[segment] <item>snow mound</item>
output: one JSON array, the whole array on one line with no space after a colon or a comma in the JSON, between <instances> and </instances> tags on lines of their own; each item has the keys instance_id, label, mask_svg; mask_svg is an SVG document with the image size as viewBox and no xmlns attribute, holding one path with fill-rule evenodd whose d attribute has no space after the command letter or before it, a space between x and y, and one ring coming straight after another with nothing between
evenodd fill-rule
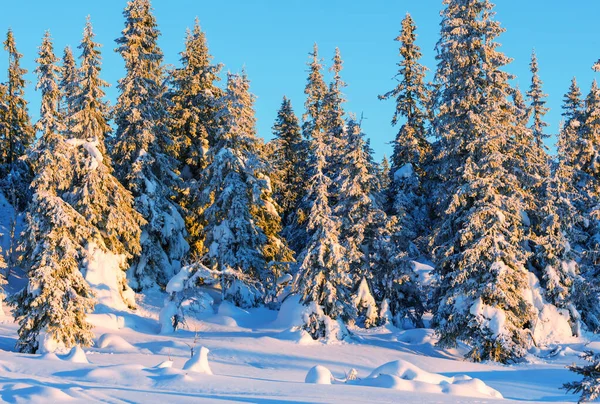
<instances>
[{"instance_id":1,"label":"snow mound","mask_svg":"<svg viewBox=\"0 0 600 404\"><path fill-rule=\"evenodd\" d=\"M501 399L502 395L497 391L486 385L483 381L466 376L447 377L442 375L428 372L420 368L413 364L403 360L392 361L377 368L366 378L349 381L348 383L356 385L384 388L422 393L438 393L458 396Z\"/></svg>"},{"instance_id":2,"label":"snow mound","mask_svg":"<svg viewBox=\"0 0 600 404\"><path fill-rule=\"evenodd\" d=\"M313 339L307 331L300 329L287 329L277 334L276 338L280 340L289 341L293 342L299 345L313 345L319 343Z\"/></svg>"},{"instance_id":3,"label":"snow mound","mask_svg":"<svg viewBox=\"0 0 600 404\"><path fill-rule=\"evenodd\" d=\"M57 388L38 385L36 386L23 383L10 384L11 383L3 385L2 390L2 398L3 402L23 403L42 403L40 404L66 402L74 399L71 396Z\"/></svg>"},{"instance_id":4,"label":"snow mound","mask_svg":"<svg viewBox=\"0 0 600 404\"><path fill-rule=\"evenodd\" d=\"M276 318L271 325L277 328L286 328L297 327L303 325L303 315L305 308L300 302L301 297L297 295L292 295L285 299L285 300L281 305Z\"/></svg>"},{"instance_id":5,"label":"snow mound","mask_svg":"<svg viewBox=\"0 0 600 404\"><path fill-rule=\"evenodd\" d=\"M414 329L410 330L406 330L400 333L400 334L397 338L397 342L402 342L408 344L413 344L418 345L425 344L429 344L433 345L434 341L434 331L430 329Z\"/></svg>"},{"instance_id":6,"label":"snow mound","mask_svg":"<svg viewBox=\"0 0 600 404\"><path fill-rule=\"evenodd\" d=\"M213 374L210 368L208 361L208 355L209 351L206 347L202 347L194 353L193 357L186 362L183 367L183 371L184 370L197 373L212 375Z\"/></svg>"},{"instance_id":7,"label":"snow mound","mask_svg":"<svg viewBox=\"0 0 600 404\"><path fill-rule=\"evenodd\" d=\"M66 361L74 363L81 363L88 364L89 362L85 353L82 348L78 345L77 345L72 348L70 352L64 359Z\"/></svg>"},{"instance_id":8,"label":"snow mound","mask_svg":"<svg viewBox=\"0 0 600 404\"><path fill-rule=\"evenodd\" d=\"M535 274L529 272L528 277L529 287L524 298L533 306L537 319L534 326L533 337L538 346L545 346L560 343L574 342L577 339L573 336L573 332L569 320L570 317L568 311L559 309L546 301L543 295L543 291Z\"/></svg>"},{"instance_id":9,"label":"snow mound","mask_svg":"<svg viewBox=\"0 0 600 404\"><path fill-rule=\"evenodd\" d=\"M307 374L305 378L305 383L316 384L332 384L333 376L330 370L323 366L317 365L310 369Z\"/></svg>"},{"instance_id":10,"label":"snow mound","mask_svg":"<svg viewBox=\"0 0 600 404\"><path fill-rule=\"evenodd\" d=\"M136 351L135 347L118 335L114 334L107 333L102 335L99 339L97 344L98 348L103 349L110 349L116 352L131 352Z\"/></svg>"},{"instance_id":11,"label":"snow mound","mask_svg":"<svg viewBox=\"0 0 600 404\"><path fill-rule=\"evenodd\" d=\"M164 361L155 366L154 369L159 369L172 368L173 362L174 361L168 360L166 361Z\"/></svg>"}]
</instances>

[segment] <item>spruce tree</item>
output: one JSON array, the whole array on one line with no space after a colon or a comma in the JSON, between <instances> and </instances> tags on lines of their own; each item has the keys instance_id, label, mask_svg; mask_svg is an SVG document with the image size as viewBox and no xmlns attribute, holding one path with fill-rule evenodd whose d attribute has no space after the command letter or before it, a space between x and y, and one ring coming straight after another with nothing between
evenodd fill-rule
<instances>
[{"instance_id":1,"label":"spruce tree","mask_svg":"<svg viewBox=\"0 0 600 404\"><path fill-rule=\"evenodd\" d=\"M306 207L308 240L298 257L299 268L294 287L301 297L302 303L310 307L310 312L305 321L304 327L314 339L323 338L338 338L343 335L332 335L331 319L345 321L356 318L356 308L352 303L351 294L354 283L350 273L349 262L346 256L346 248L340 243L340 220L334 215L330 206L329 193L332 180L324 173L327 167L327 158L330 154L329 145L326 140L325 134L320 128L319 109L315 108L312 112L316 118L311 126L307 126L311 140L309 162L309 178L307 192L302 204Z\"/></svg>"},{"instance_id":2,"label":"spruce tree","mask_svg":"<svg viewBox=\"0 0 600 404\"><path fill-rule=\"evenodd\" d=\"M396 106L392 121L393 126L397 125L400 118L404 119L393 143L394 147L392 153L388 194L389 200L386 210L391 214L397 216L407 242L412 242L426 230L427 210L422 185L425 174L425 164L430 159L431 147L427 139L426 123L427 117L426 107L428 102L428 91L424 82L426 72L426 68L419 63L422 55L419 47L416 43L416 25L408 13L402 22L402 28L400 34L395 40L401 44L399 53L402 59L398 64L399 69L396 77L398 84L394 89L379 97L382 100L394 98L396 102ZM408 243L404 243L404 248L409 248Z\"/></svg>"},{"instance_id":3,"label":"spruce tree","mask_svg":"<svg viewBox=\"0 0 600 404\"><path fill-rule=\"evenodd\" d=\"M29 157L35 176L31 186L34 192L28 206L24 233L25 257L24 266L28 275L28 285L12 297L10 302L14 308L13 315L19 324L17 348L20 352L34 353L49 340L69 348L77 344L88 346L92 344L92 327L84 317L94 309L93 294L81 273L82 261L87 257L85 247L88 242L100 237L96 229L60 197L71 189L72 179L73 149L59 133L62 127L58 110L60 95L58 84L58 71L50 37L46 33L37 60L38 87L42 92L42 99L40 119L37 126L42 135Z\"/></svg>"},{"instance_id":4,"label":"spruce tree","mask_svg":"<svg viewBox=\"0 0 600 404\"><path fill-rule=\"evenodd\" d=\"M6 98L8 107L6 121L8 124L8 129L5 135L4 144L5 151L3 161L0 161L0 165L3 165L6 174L13 168L20 156L24 155L27 148L34 140L35 133L31 124L27 109L27 102L24 97L24 91L26 83L24 76L28 72L21 67L21 59L23 55L18 52L12 30L9 29L4 45L4 49L8 52L9 60L7 90Z\"/></svg>"},{"instance_id":5,"label":"spruce tree","mask_svg":"<svg viewBox=\"0 0 600 404\"><path fill-rule=\"evenodd\" d=\"M542 87L543 84L539 76L539 70L537 57L535 51L532 53L530 67L532 75L532 79L530 88L527 94L531 102L531 113L533 121L531 129L536 140L538 147L545 148L543 141L550 136L545 134L544 129L549 125L543 121L543 118L550 109L545 106L547 102L546 103L547 94L544 94Z\"/></svg>"},{"instance_id":6,"label":"spruce tree","mask_svg":"<svg viewBox=\"0 0 600 404\"><path fill-rule=\"evenodd\" d=\"M390 175L391 169L389 161L385 153L380 164L380 170L379 181L382 192L387 192L391 182L390 179Z\"/></svg>"},{"instance_id":7,"label":"spruce tree","mask_svg":"<svg viewBox=\"0 0 600 404\"><path fill-rule=\"evenodd\" d=\"M291 252L279 236L281 228L277 207L271 195L271 188L266 165L258 153L260 142L256 135L255 121L253 105L254 97L249 91L249 82L245 74L241 75L229 74L226 93L221 101L222 105L218 118L223 124L217 135L216 141L209 151L209 164L204 171L200 183L207 185L196 189L198 202L205 206L202 210L205 227L207 255L206 260L208 266L221 272L221 284L223 297L242 307L252 307L266 299L268 303L273 299L277 280L292 259Z\"/></svg>"},{"instance_id":8,"label":"spruce tree","mask_svg":"<svg viewBox=\"0 0 600 404\"><path fill-rule=\"evenodd\" d=\"M71 47L65 47L62 62L62 66L59 86L61 91L60 113L64 116L65 122L65 127L72 127L71 118L74 112L74 106L71 104L74 102L78 88L79 82L78 71L73 53ZM70 136L66 132L65 135Z\"/></svg>"},{"instance_id":9,"label":"spruce tree","mask_svg":"<svg viewBox=\"0 0 600 404\"><path fill-rule=\"evenodd\" d=\"M185 217L189 243L191 249L190 254L194 257L201 257L205 252L203 242L203 231L200 211L192 209L193 202L189 196L189 188L196 186L202 171L208 164L208 156L209 144L215 140L218 124L216 116L218 112L218 102L223 92L216 84L220 79L218 75L221 69L221 65L212 64L212 57L209 52L205 35L196 19L193 31L188 31L185 44L185 51L181 53L181 67L173 71L171 78L172 89L169 94L169 129L174 140L173 152L178 162L178 169L183 180L182 188L179 198L180 204L186 213Z\"/></svg>"},{"instance_id":10,"label":"spruce tree","mask_svg":"<svg viewBox=\"0 0 600 404\"><path fill-rule=\"evenodd\" d=\"M306 169L308 142L302 138L301 129L290 100L284 96L283 101L277 115L273 130L274 139L270 142L273 148L271 156L273 195L282 212L282 223L286 226L293 226L292 218L304 196L306 185Z\"/></svg>"},{"instance_id":11,"label":"spruce tree","mask_svg":"<svg viewBox=\"0 0 600 404\"><path fill-rule=\"evenodd\" d=\"M305 141L312 142L313 136L322 136L324 132L324 105L325 99L328 89L323 77L323 66L319 57L317 44L314 44L313 51L309 53L310 59L308 63L309 73L304 92L307 97L304 104L305 110L303 117L302 131ZM305 205L306 194L298 208L288 220L289 224L286 226L284 234L291 248L298 253L305 247L308 239L307 229L308 223L308 213L310 206ZM306 192L308 192L309 185L306 183ZM310 175L307 168L307 177Z\"/></svg>"},{"instance_id":12,"label":"spruce tree","mask_svg":"<svg viewBox=\"0 0 600 404\"><path fill-rule=\"evenodd\" d=\"M558 157L561 162L570 166L574 166L575 153L574 148L578 139L578 130L582 123L583 103L581 91L578 85L575 76L572 80L568 93L564 95L563 104L563 111L562 115L564 120L559 136L558 143Z\"/></svg>"},{"instance_id":13,"label":"spruce tree","mask_svg":"<svg viewBox=\"0 0 600 404\"><path fill-rule=\"evenodd\" d=\"M116 132L110 148L116 176L135 197L135 210L141 213L147 224L143 226L141 255L133 261L130 269L132 285L136 290L157 285L164 286L173 275L179 271L181 261L189 249L186 239L185 223L174 200L175 194L174 189L180 186L174 159L168 152L174 146L167 125L167 112L165 102L164 68L162 64L163 55L157 43L159 33L149 0L134 0L129 2L124 12L125 24L122 37L116 40L118 45L117 51L125 60L126 76L119 81L120 94L114 111Z\"/></svg>"},{"instance_id":14,"label":"spruce tree","mask_svg":"<svg viewBox=\"0 0 600 404\"><path fill-rule=\"evenodd\" d=\"M511 169L518 157L514 141L517 115L515 107L508 99L511 89L508 83L510 75L501 70L510 60L497 50L497 37L504 31L493 18L493 4L483 0L444 0L446 7L442 13L441 38L437 45L438 55L436 114L433 126L440 143L438 164L443 170L449 196L440 200L445 206L445 215L438 226L432 241L439 279L435 300L436 307L433 322L440 337L439 346L452 347L462 340L471 346L468 357L475 361L490 360L507 363L524 356L530 343L527 327L532 323L532 309L523 297L527 287L527 270L523 267L529 255L521 248L524 239L521 213L524 209L520 182Z\"/></svg>"},{"instance_id":15,"label":"spruce tree","mask_svg":"<svg viewBox=\"0 0 600 404\"><path fill-rule=\"evenodd\" d=\"M114 275L122 299L127 306L134 307L133 294L127 284L124 271L128 269L127 261L140 253L141 225L145 223L141 216L133 207L134 202L131 193L124 188L114 176L110 159L106 153L105 140L112 130L107 122L109 115L109 106L103 99L105 95L103 88L108 87L108 83L100 78L101 66L101 58L99 46L94 40L94 35L91 23L88 18L81 43L78 47L81 51L81 67L79 71L76 91L68 101L71 108L70 126L67 132L73 137L68 142L76 148L75 157L76 162L74 184L65 200L93 226L102 234L102 242L93 247L104 252L109 252L118 257L123 257ZM88 259L88 265L92 264L92 259Z\"/></svg>"}]
</instances>

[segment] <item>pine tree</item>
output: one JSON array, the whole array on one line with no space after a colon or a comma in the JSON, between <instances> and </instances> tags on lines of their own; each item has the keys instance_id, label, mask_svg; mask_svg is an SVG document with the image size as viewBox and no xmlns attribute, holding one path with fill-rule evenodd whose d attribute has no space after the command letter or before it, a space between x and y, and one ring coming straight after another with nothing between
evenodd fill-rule
<instances>
[{"instance_id":1,"label":"pine tree","mask_svg":"<svg viewBox=\"0 0 600 404\"><path fill-rule=\"evenodd\" d=\"M278 112L273 131L274 138L270 143L273 149L271 155L273 195L275 200L282 210L282 223L286 226L293 226L293 216L305 194L306 184L306 167L308 142L303 139L298 120L293 110L291 101L284 96L282 104Z\"/></svg>"},{"instance_id":2,"label":"pine tree","mask_svg":"<svg viewBox=\"0 0 600 404\"><path fill-rule=\"evenodd\" d=\"M28 207L24 237L26 249L24 266L27 270L28 286L13 296L10 301L14 308L13 315L19 324L17 348L20 352L34 353L49 340L68 347L78 344L88 346L92 344L93 333L84 316L94 309L93 294L81 273L82 262L86 257L85 244L100 237L97 231L60 196L71 188L72 180L72 169L73 155L72 148L58 132L62 128L58 111L59 99L57 59L54 55L50 36L46 33L37 61L39 66L36 70L39 79L37 88L42 91L41 116L36 128L41 131L41 137L29 157L35 176L31 186L34 192Z\"/></svg>"},{"instance_id":3,"label":"pine tree","mask_svg":"<svg viewBox=\"0 0 600 404\"><path fill-rule=\"evenodd\" d=\"M539 76L539 70L537 56L535 51L532 53L530 67L532 75L532 80L530 88L527 94L531 102L531 107L533 123L531 128L537 143L538 147L544 148L543 140L550 136L544 133L544 129L549 125L543 121L543 118L550 109L545 106L546 102L547 94L544 94L542 87L543 84Z\"/></svg>"},{"instance_id":4,"label":"pine tree","mask_svg":"<svg viewBox=\"0 0 600 404\"><path fill-rule=\"evenodd\" d=\"M21 67L20 63L22 56L17 50L14 36L12 30L9 29L4 46L9 55L9 61L8 76L6 100L8 105L6 120L8 124L8 129L5 134L4 145L3 149L6 150L4 157L0 164L4 166L4 171L7 173L11 170L21 156L25 154L27 147L33 142L35 134L31 124L27 109L27 102L24 98L24 90L26 83L24 76L28 72Z\"/></svg>"},{"instance_id":5,"label":"pine tree","mask_svg":"<svg viewBox=\"0 0 600 404\"><path fill-rule=\"evenodd\" d=\"M77 149L75 157L76 161L74 184L65 200L81 215L102 234L102 242L95 246L102 251L124 257L116 271L128 269L127 261L140 253L141 225L145 223L141 216L133 207L134 202L131 193L124 188L114 176L110 159L106 153L105 140L112 130L107 122L109 115L109 106L103 99L105 95L103 88L108 87L108 83L100 78L101 66L101 58L99 46L94 40L94 32L89 18L86 24L82 41L78 48L81 50L81 66L78 76L76 91L67 102L71 110L70 126L67 132L73 137L68 142ZM133 294L127 284L124 271L115 273L122 299L130 307L134 307L135 303L131 298Z\"/></svg>"},{"instance_id":6,"label":"pine tree","mask_svg":"<svg viewBox=\"0 0 600 404\"><path fill-rule=\"evenodd\" d=\"M416 26L411 16L408 14L402 22L402 29L400 34L395 40L401 44L399 53L402 59L398 64L399 70L396 76L398 83L394 89L379 97L383 100L395 97L396 107L392 120L392 126L397 125L401 117L406 121L401 125L394 142L388 192L389 204L386 210L391 214L397 216L408 242L414 242L419 235L423 234L426 227L427 211L422 185L425 174L425 164L430 159L431 147L427 139L426 122L427 116L426 107L428 103L428 91L424 82L427 69L419 63L422 56L420 49L416 42ZM404 248L409 248L406 242Z\"/></svg>"},{"instance_id":7,"label":"pine tree","mask_svg":"<svg viewBox=\"0 0 600 404\"><path fill-rule=\"evenodd\" d=\"M521 213L524 209L520 184L512 169L518 154L513 139L516 135L516 110L508 98L511 91L508 81L510 76L501 70L510 60L497 49L496 39L504 31L493 18L493 4L484 0L444 0L446 7L442 13L441 38L437 45L438 55L436 114L433 126L440 143L439 167L444 169L449 197L443 199L446 215L437 228L432 242L436 259L439 284L435 298L436 306L433 321L440 337L439 346L456 346L457 341L464 341L472 347L467 356L475 361L492 360L506 363L524 356L530 343L527 329L532 318L532 311L523 294L527 287L527 271L523 268L528 256L522 247L523 235Z\"/></svg>"},{"instance_id":8,"label":"pine tree","mask_svg":"<svg viewBox=\"0 0 600 404\"><path fill-rule=\"evenodd\" d=\"M198 196L197 200L206 207L202 209L205 228L208 266L222 272L221 282L223 297L242 307L255 306L265 299L269 302L272 297L281 272L291 260L291 252L279 236L281 227L276 205L271 196L271 188L266 165L258 153L260 142L256 135L254 111L253 107L254 97L249 91L249 82L245 74L241 75L228 74L227 93L222 98L222 106L218 117L223 124L209 152L210 163L204 171L201 183L207 186L196 190Z\"/></svg>"},{"instance_id":9,"label":"pine tree","mask_svg":"<svg viewBox=\"0 0 600 404\"><path fill-rule=\"evenodd\" d=\"M142 253L132 264L130 269L132 286L137 289L147 288L158 284L164 286L180 268L180 262L190 248L186 242L185 224L178 207L173 201L175 188L180 186L174 159L167 153L174 146L167 127L167 113L165 101L164 69L162 63L163 55L157 44L159 33L149 0L134 0L129 2L124 12L126 21L122 37L116 40L118 46L117 50L125 60L126 74L119 82L120 95L114 112L115 116L116 132L111 147L116 176L135 197L135 209L140 212L147 223L142 230Z\"/></svg>"}]
</instances>

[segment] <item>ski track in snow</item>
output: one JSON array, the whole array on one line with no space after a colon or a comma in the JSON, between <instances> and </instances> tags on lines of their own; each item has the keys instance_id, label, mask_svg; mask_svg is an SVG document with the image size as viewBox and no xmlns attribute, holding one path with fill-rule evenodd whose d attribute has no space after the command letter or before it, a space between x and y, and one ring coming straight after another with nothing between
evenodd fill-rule
<instances>
[{"instance_id":1,"label":"ski track in snow","mask_svg":"<svg viewBox=\"0 0 600 404\"><path fill-rule=\"evenodd\" d=\"M4 352L0 359L0 401L11 403L26 402L72 402L145 403L158 402L325 403L414 403L466 403L527 401L532 402L575 402L577 397L559 390L560 384L576 379L564 366L577 360L577 353L584 349L584 341L579 341L556 349L539 351L537 356L530 355L529 363L507 366L495 364L476 364L461 360L463 349L441 350L434 346L435 338L431 330L423 329L403 331L388 327L356 331L354 341L327 345L315 342L307 344L281 338L287 327L277 313L264 309L245 311L224 310L222 314L211 314L198 321L188 320L188 330L180 330L170 335L159 335L158 313L163 296L156 292L156 296L137 296L142 300L136 313L122 311L95 323L96 346L77 353L78 361L68 354L27 355L14 352L17 327L9 317L2 319L0 326L0 347ZM398 359L421 369L415 371L440 380L465 375L479 379L503 395L503 400L429 393L422 390L406 391L339 383L328 385L308 384L304 382L310 369L318 364L330 370L334 378L342 380L353 367L358 371L358 377L364 380L378 367ZM190 358L190 346L196 337L195 351L198 355L202 347L207 347L209 365L213 375L182 368ZM236 326L222 325L225 314L234 318ZM396 379L396 383L404 385L405 381Z\"/></svg>"}]
</instances>

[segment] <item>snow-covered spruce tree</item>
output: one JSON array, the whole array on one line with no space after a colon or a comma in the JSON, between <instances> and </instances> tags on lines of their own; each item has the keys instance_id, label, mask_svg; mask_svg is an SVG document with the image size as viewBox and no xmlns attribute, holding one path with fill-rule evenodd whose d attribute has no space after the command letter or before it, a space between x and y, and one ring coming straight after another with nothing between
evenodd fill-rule
<instances>
[{"instance_id":1,"label":"snow-covered spruce tree","mask_svg":"<svg viewBox=\"0 0 600 404\"><path fill-rule=\"evenodd\" d=\"M340 172L334 181L339 185L338 202L333 211L340 222L340 242L345 250L345 257L349 264L349 270L354 283L355 295L354 301L357 305L358 323L367 327L375 325L377 321L377 307L372 307L374 302L370 284L378 281L373 278L379 274L379 267L372 267L372 256L376 251L374 244L378 243L380 227L385 225L385 215L380 205L376 194L378 190L376 172L373 168L373 163L364 139L364 135L358 122L352 119L347 124L344 141L346 148L341 158Z\"/></svg>"},{"instance_id":2,"label":"snow-covered spruce tree","mask_svg":"<svg viewBox=\"0 0 600 404\"><path fill-rule=\"evenodd\" d=\"M27 102L24 97L24 91L26 83L24 76L28 72L21 67L20 63L22 56L17 50L14 36L12 30L9 29L4 45L4 49L8 52L9 57L7 91L6 98L8 106L6 121L10 124L6 134L4 158L0 163L4 166L4 170L8 172L20 157L25 154L26 149L34 141L35 133L31 124L27 109Z\"/></svg>"},{"instance_id":3,"label":"snow-covered spruce tree","mask_svg":"<svg viewBox=\"0 0 600 404\"><path fill-rule=\"evenodd\" d=\"M569 370L584 377L581 381L571 382L563 384L562 388L574 394L581 394L578 402L581 403L595 401L600 395L600 354L592 351L586 351L581 357L590 363L587 365L579 366L575 364L568 366Z\"/></svg>"},{"instance_id":4,"label":"snow-covered spruce tree","mask_svg":"<svg viewBox=\"0 0 600 404\"><path fill-rule=\"evenodd\" d=\"M543 83L539 76L539 68L536 54L534 50L531 57L530 69L532 74L532 79L530 88L527 95L531 103L530 107L531 109L532 124L531 128L534 136L538 146L545 149L544 140L550 136L545 134L544 129L549 125L543 121L543 118L549 110L546 106L546 102L547 94L544 94L542 87Z\"/></svg>"},{"instance_id":5,"label":"snow-covered spruce tree","mask_svg":"<svg viewBox=\"0 0 600 404\"><path fill-rule=\"evenodd\" d=\"M341 75L343 64L339 48L336 48L333 59L333 63L330 69L333 74L333 78L324 99L322 114L325 137L325 141L329 146L326 158L325 175L332 179L336 179L341 174L343 156L347 148L346 139L346 130L345 113L343 105L346 101L342 92L343 88L346 87L346 83L342 80ZM334 207L338 200L339 188L335 180L330 183L330 205Z\"/></svg>"},{"instance_id":6,"label":"snow-covered spruce tree","mask_svg":"<svg viewBox=\"0 0 600 404\"><path fill-rule=\"evenodd\" d=\"M9 28L3 48L8 52L8 79L6 84L5 103L6 108L4 116L4 131L0 133L0 185L3 189L6 196L15 203L17 209L22 210L30 198L28 186L32 179L30 167L20 158L25 155L27 149L33 142L35 138L35 132L31 124L27 108L28 104L24 97L26 82L24 77L27 71L21 67L21 60L22 56L17 50L13 32Z\"/></svg>"},{"instance_id":7,"label":"snow-covered spruce tree","mask_svg":"<svg viewBox=\"0 0 600 404\"><path fill-rule=\"evenodd\" d=\"M222 105L218 119L223 123L209 152L209 165L205 168L200 183L207 185L195 190L198 194L197 199L203 206L203 218L205 225L207 255L206 260L208 266L221 272L221 284L223 297L242 307L253 307L264 300L268 303L273 299L278 277L292 259L292 254L278 234L281 227L276 205L271 196L271 187L266 164L257 153L260 142L256 135L254 111L253 107L254 97L249 91L249 82L245 74L241 75L229 74L226 93L221 101Z\"/></svg>"},{"instance_id":8,"label":"snow-covered spruce tree","mask_svg":"<svg viewBox=\"0 0 600 404\"><path fill-rule=\"evenodd\" d=\"M43 345L49 349L53 343L69 347L77 344L87 346L92 344L92 327L84 317L95 308L92 292L81 274L82 262L86 257L85 244L100 237L96 229L59 196L71 189L72 177L73 149L61 135L62 125L58 111L59 99L57 59L54 55L50 35L46 34L37 59L38 88L42 93L41 113L37 127L42 136L28 157L35 175L31 186L34 192L28 206L24 233L25 259L24 263L28 276L28 285L10 299L14 309L13 314L19 325L17 347L20 352L35 353Z\"/></svg>"},{"instance_id":9,"label":"snow-covered spruce tree","mask_svg":"<svg viewBox=\"0 0 600 404\"><path fill-rule=\"evenodd\" d=\"M105 140L111 129L108 124L109 110L108 104L103 100L105 94L103 89L109 85L100 78L101 66L101 58L99 46L94 40L94 35L91 23L88 18L79 48L81 52L77 86L72 98L67 101L71 115L67 132L72 138L67 141L76 148L73 186L64 198L71 206L102 234L102 242L91 243L87 246L89 254L86 264L89 268L104 264L106 272L113 270L114 274L104 273L105 278L113 278L107 282L117 286L117 290L126 306L135 308L134 294L127 284L125 272L129 267L128 261L140 253L141 226L145 223L142 217L133 207L133 197L114 176L110 159L106 153ZM107 252L114 258L112 268L108 263ZM112 300L106 304L113 304Z\"/></svg>"},{"instance_id":10,"label":"snow-covered spruce tree","mask_svg":"<svg viewBox=\"0 0 600 404\"><path fill-rule=\"evenodd\" d=\"M66 47L64 50L60 80L59 85L61 93L60 112L64 118L65 122L65 129L72 127L71 118L74 112L74 107L72 104L74 101L78 91L79 79L78 71L73 53L71 47ZM70 136L67 132L64 136Z\"/></svg>"},{"instance_id":11,"label":"snow-covered spruce tree","mask_svg":"<svg viewBox=\"0 0 600 404\"><path fill-rule=\"evenodd\" d=\"M169 94L169 130L174 141L173 151L178 163L178 169L184 182L178 199L182 208L186 211L185 218L191 257L201 257L205 252L203 241L204 237L200 211L192 210L193 202L190 198L190 188L196 186L202 171L208 164L208 156L209 144L215 140L218 127L216 116L218 112L218 101L222 95L222 91L216 84L220 79L218 75L221 69L221 65L212 64L212 57L209 52L205 35L196 19L193 31L188 31L185 43L185 50L181 54L181 67L173 71L171 78L172 89Z\"/></svg>"},{"instance_id":12,"label":"snow-covered spruce tree","mask_svg":"<svg viewBox=\"0 0 600 404\"><path fill-rule=\"evenodd\" d=\"M527 287L527 270L523 267L529 255L523 249L521 184L510 169L517 158L514 136L517 115L514 106L508 99L511 90L508 81L510 76L501 70L510 60L497 49L496 39L503 30L493 18L493 5L487 0L443 0L446 7L442 13L441 38L437 45L438 55L436 114L433 126L440 143L439 166L444 169L449 197L441 202L446 202L446 214L435 232L432 245L436 260L439 285L436 293L433 323L440 338L439 346L452 347L462 340L472 347L467 356L474 361L491 360L506 363L524 356L530 344L531 307L523 297Z\"/></svg>"},{"instance_id":13,"label":"snow-covered spruce tree","mask_svg":"<svg viewBox=\"0 0 600 404\"><path fill-rule=\"evenodd\" d=\"M426 123L427 115L428 91L424 82L426 70L420 63L422 55L419 47L416 43L416 25L409 13L402 22L401 34L394 39L400 43L400 49L399 53L402 59L398 64L399 70L396 76L398 83L394 89L379 97L383 100L393 98L397 102L391 125L397 125L400 118L404 119L393 143L394 147L391 162L389 188L387 192L389 200L386 207L388 213L397 216L406 240L405 248L423 234L427 226L428 217L426 203L423 193L422 184L425 174L425 164L430 159L431 147L427 139Z\"/></svg>"},{"instance_id":14,"label":"snow-covered spruce tree","mask_svg":"<svg viewBox=\"0 0 600 404\"><path fill-rule=\"evenodd\" d=\"M270 159L272 170L271 175L274 199L281 208L282 223L286 226L293 226L293 218L305 193L306 187L306 169L308 146L308 142L302 138L302 134L298 119L295 114L290 100L284 96L283 101L272 129L274 138L270 143L273 148Z\"/></svg>"},{"instance_id":15,"label":"snow-covered spruce tree","mask_svg":"<svg viewBox=\"0 0 600 404\"><path fill-rule=\"evenodd\" d=\"M305 110L303 117L302 132L305 140L310 142L314 133L322 135L324 131L324 101L328 90L323 75L323 66L319 57L317 44L314 44L313 51L309 53L310 59L308 63L309 72L304 92L307 97L304 104ZM310 206L305 205L306 197L300 201L300 205L288 220L284 229L283 234L292 249L298 253L305 247L308 239L307 231L308 221L308 213ZM308 184L306 184L306 192L308 192Z\"/></svg>"},{"instance_id":16,"label":"snow-covered spruce tree","mask_svg":"<svg viewBox=\"0 0 600 404\"><path fill-rule=\"evenodd\" d=\"M558 153L559 161L572 167L574 166L575 153L573 149L577 141L579 128L582 122L582 116L584 104L582 98L582 94L575 77L572 80L568 93L564 95L563 104L563 111L562 115L564 119L563 125L559 134L558 145Z\"/></svg>"},{"instance_id":17,"label":"snow-covered spruce tree","mask_svg":"<svg viewBox=\"0 0 600 404\"><path fill-rule=\"evenodd\" d=\"M315 339L324 338L344 338L342 321L349 321L356 318L356 308L353 304L351 294L354 281L351 277L348 259L346 257L346 250L340 241L340 220L334 215L330 206L329 195L331 180L324 172L327 165L326 157L330 155L329 146L321 125L318 110L312 110L318 112L315 115L317 124L311 125L308 134L311 140L308 169L309 177L307 193L302 203L306 208L306 225L308 240L298 256L299 269L294 284L294 290L300 294L302 303L308 307L305 317L304 329Z\"/></svg>"},{"instance_id":18,"label":"snow-covered spruce tree","mask_svg":"<svg viewBox=\"0 0 600 404\"><path fill-rule=\"evenodd\" d=\"M385 153L380 164L380 169L379 182L381 191L385 193L388 189L391 183L390 177L391 167L388 159Z\"/></svg>"},{"instance_id":19,"label":"snow-covered spruce tree","mask_svg":"<svg viewBox=\"0 0 600 404\"><path fill-rule=\"evenodd\" d=\"M174 188L179 187L179 178L176 172L176 162L167 152L172 149L172 139L167 128L167 114L165 98L163 55L157 44L159 32L148 0L132 0L127 5L124 12L126 22L122 37L116 40L119 52L125 61L126 75L119 82L120 95L114 111L116 132L110 146L116 176L134 196L136 209L147 223L142 229L142 251L140 256L133 261L130 270L130 284L135 289L149 288L156 285L165 286L168 281L180 268L180 262L189 249L186 239L185 223L174 200Z\"/></svg>"}]
</instances>

